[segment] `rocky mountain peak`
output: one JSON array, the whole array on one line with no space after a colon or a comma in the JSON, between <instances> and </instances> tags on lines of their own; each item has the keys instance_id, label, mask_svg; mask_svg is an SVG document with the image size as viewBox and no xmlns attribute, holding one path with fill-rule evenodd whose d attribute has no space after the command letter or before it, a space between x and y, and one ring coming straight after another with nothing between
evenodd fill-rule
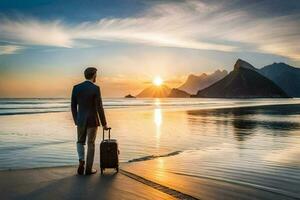
<instances>
[{"instance_id":1,"label":"rocky mountain peak","mask_svg":"<svg viewBox=\"0 0 300 200\"><path fill-rule=\"evenodd\" d=\"M237 70L241 68L250 69L255 71L258 70L249 63L241 59L238 59L235 64L234 66L234 70Z\"/></svg>"}]
</instances>

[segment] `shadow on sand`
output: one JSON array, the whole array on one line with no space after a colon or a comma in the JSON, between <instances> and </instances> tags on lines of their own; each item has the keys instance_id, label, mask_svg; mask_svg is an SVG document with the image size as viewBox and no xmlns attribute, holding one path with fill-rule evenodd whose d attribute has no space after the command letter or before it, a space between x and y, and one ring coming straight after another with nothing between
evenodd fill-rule
<instances>
[{"instance_id":1,"label":"shadow on sand","mask_svg":"<svg viewBox=\"0 0 300 200\"><path fill-rule=\"evenodd\" d=\"M95 175L91 176L81 176L75 175L67 177L54 181L53 180L50 184L46 184L38 189L33 191L26 195L22 198L29 199L77 199L91 198L98 199L105 199L105 197L111 197L112 190L114 182L116 178L117 174L111 173L104 176Z\"/></svg>"}]
</instances>

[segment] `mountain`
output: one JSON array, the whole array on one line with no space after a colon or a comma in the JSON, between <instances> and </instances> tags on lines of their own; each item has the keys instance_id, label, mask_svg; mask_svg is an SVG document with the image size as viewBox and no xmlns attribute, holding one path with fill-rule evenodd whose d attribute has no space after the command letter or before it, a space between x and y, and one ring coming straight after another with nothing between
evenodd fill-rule
<instances>
[{"instance_id":1,"label":"mountain","mask_svg":"<svg viewBox=\"0 0 300 200\"><path fill-rule=\"evenodd\" d=\"M275 83L259 73L257 69L250 64L245 61L238 59L234 66L234 70L230 72L227 76L210 86L202 90L198 91L196 97L222 98L262 98L285 97L289 96L279 87Z\"/></svg>"},{"instance_id":2,"label":"mountain","mask_svg":"<svg viewBox=\"0 0 300 200\"><path fill-rule=\"evenodd\" d=\"M286 92L289 96L294 97L300 97L300 69L295 67L290 66L284 63L274 63L270 65L268 65L260 69L259 72L274 82Z\"/></svg>"},{"instance_id":3,"label":"mountain","mask_svg":"<svg viewBox=\"0 0 300 200\"><path fill-rule=\"evenodd\" d=\"M170 91L170 95L169 93L168 97L173 98L189 98L191 95L188 93L184 91L174 88Z\"/></svg>"},{"instance_id":4,"label":"mountain","mask_svg":"<svg viewBox=\"0 0 300 200\"><path fill-rule=\"evenodd\" d=\"M165 85L157 86L153 85L149 87L140 92L136 97L141 98L161 98L168 97L169 93L170 95L171 90L172 89Z\"/></svg>"},{"instance_id":5,"label":"mountain","mask_svg":"<svg viewBox=\"0 0 300 200\"><path fill-rule=\"evenodd\" d=\"M217 70L213 73L208 75L205 73L204 73L199 76L193 75L194 74L189 75L185 83L178 88L179 89L187 92L191 94L196 94L197 92L198 91L207 87L218 81L226 76L229 73L225 70L221 71L222 70Z\"/></svg>"}]
</instances>

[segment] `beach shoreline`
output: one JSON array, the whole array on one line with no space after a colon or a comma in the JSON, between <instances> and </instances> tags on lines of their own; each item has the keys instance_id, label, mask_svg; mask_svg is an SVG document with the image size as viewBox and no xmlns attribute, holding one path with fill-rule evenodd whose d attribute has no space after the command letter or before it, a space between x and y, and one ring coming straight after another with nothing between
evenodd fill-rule
<instances>
[{"instance_id":1,"label":"beach shoreline","mask_svg":"<svg viewBox=\"0 0 300 200\"><path fill-rule=\"evenodd\" d=\"M175 197L126 176L122 173L116 173L112 170L108 170L101 176L98 172L96 175L86 176L80 176L76 175L76 166L65 166L61 167L52 167L17 170L10 170L0 171L0 186L2 194L0 199L84 199L146 199L176 199Z\"/></svg>"}]
</instances>

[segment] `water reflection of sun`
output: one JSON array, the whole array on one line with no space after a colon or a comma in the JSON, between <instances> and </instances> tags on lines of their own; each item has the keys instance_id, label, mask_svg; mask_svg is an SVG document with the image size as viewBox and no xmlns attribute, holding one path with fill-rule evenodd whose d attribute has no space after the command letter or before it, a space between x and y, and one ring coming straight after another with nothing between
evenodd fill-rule
<instances>
[{"instance_id":1,"label":"water reflection of sun","mask_svg":"<svg viewBox=\"0 0 300 200\"><path fill-rule=\"evenodd\" d=\"M156 126L156 127L160 127L160 126L162 122L162 116L161 109L159 108L155 108L154 113L154 122Z\"/></svg>"},{"instance_id":2,"label":"water reflection of sun","mask_svg":"<svg viewBox=\"0 0 300 200\"><path fill-rule=\"evenodd\" d=\"M161 109L160 107L161 103L159 98L156 98L155 101L154 117L154 122L156 126L156 127L160 127L160 126L162 122L162 116Z\"/></svg>"},{"instance_id":3,"label":"water reflection of sun","mask_svg":"<svg viewBox=\"0 0 300 200\"><path fill-rule=\"evenodd\" d=\"M156 108L154 110L154 122L156 129L155 131L156 135L156 148L159 149L160 139L161 133L161 129L162 119L163 121L162 116L162 112L160 106L160 100L158 99L156 99L155 104Z\"/></svg>"},{"instance_id":4,"label":"water reflection of sun","mask_svg":"<svg viewBox=\"0 0 300 200\"><path fill-rule=\"evenodd\" d=\"M159 108L161 103L159 98L156 98L155 101L155 103L154 103L156 107L158 107Z\"/></svg>"}]
</instances>

